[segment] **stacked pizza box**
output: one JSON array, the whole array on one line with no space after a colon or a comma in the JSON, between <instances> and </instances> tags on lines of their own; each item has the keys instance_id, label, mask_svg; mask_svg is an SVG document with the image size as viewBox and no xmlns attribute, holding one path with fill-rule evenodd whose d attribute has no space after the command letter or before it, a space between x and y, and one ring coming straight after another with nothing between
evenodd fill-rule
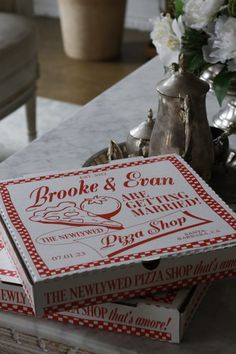
<instances>
[{"instance_id":1,"label":"stacked pizza box","mask_svg":"<svg viewBox=\"0 0 236 354\"><path fill-rule=\"evenodd\" d=\"M2 309L64 322L138 335L175 342L179 342L189 321L205 292L209 281L231 276L236 273L236 223L235 214L179 156L173 154L156 157L128 159L94 167L71 171L29 176L0 182L1 233L2 243L0 273L1 280L0 305Z\"/></svg>"}]
</instances>

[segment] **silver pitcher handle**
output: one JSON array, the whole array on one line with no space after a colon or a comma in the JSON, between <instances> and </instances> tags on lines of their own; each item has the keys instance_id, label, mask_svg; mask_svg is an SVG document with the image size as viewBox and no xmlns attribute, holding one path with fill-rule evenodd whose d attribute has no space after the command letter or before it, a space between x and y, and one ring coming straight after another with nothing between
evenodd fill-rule
<instances>
[{"instance_id":1,"label":"silver pitcher handle","mask_svg":"<svg viewBox=\"0 0 236 354\"><path fill-rule=\"evenodd\" d=\"M183 158L187 161L191 160L190 159L191 153L191 147L190 142L191 144L192 129L191 110L191 99L189 95L186 95L183 100L182 117L181 117L184 124L185 140L185 144L184 151L182 155Z\"/></svg>"},{"instance_id":2,"label":"silver pitcher handle","mask_svg":"<svg viewBox=\"0 0 236 354\"><path fill-rule=\"evenodd\" d=\"M118 143L117 143L113 140L111 140L109 144L107 154L108 162L111 162L113 160L120 159L124 158L124 155L122 150Z\"/></svg>"},{"instance_id":3,"label":"silver pitcher handle","mask_svg":"<svg viewBox=\"0 0 236 354\"><path fill-rule=\"evenodd\" d=\"M222 132L222 134L213 140L214 144L220 145L223 144L224 139L228 136L229 136L234 133L236 127L236 123L231 122L227 128Z\"/></svg>"}]
</instances>

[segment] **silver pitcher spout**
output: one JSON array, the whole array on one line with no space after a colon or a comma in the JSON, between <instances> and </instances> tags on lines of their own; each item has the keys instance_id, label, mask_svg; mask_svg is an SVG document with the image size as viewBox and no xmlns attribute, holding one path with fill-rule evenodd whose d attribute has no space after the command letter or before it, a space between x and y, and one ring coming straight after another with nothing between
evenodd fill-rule
<instances>
[{"instance_id":1,"label":"silver pitcher spout","mask_svg":"<svg viewBox=\"0 0 236 354\"><path fill-rule=\"evenodd\" d=\"M159 93L159 104L157 116L152 133L150 141L149 156L161 155L163 154L176 153L180 155L206 180L210 179L214 157L213 143L210 128L207 120L205 100L207 91L209 90L209 85L191 73L187 72L182 62L180 67L172 66L172 73L170 77L161 81L156 88Z\"/></svg>"}]
</instances>

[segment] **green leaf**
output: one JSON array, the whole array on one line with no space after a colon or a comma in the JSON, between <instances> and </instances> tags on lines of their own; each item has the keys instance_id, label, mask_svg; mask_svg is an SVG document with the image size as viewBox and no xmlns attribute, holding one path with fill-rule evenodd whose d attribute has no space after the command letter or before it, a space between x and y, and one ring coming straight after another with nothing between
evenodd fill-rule
<instances>
[{"instance_id":1,"label":"green leaf","mask_svg":"<svg viewBox=\"0 0 236 354\"><path fill-rule=\"evenodd\" d=\"M200 75L205 68L207 64L204 60L202 50L203 45L207 44L207 34L202 31L197 31L193 29L189 28L187 28L183 37L182 38L182 47L181 51L185 56L187 60L188 65L187 66L189 71L190 71L196 75Z\"/></svg>"},{"instance_id":2,"label":"green leaf","mask_svg":"<svg viewBox=\"0 0 236 354\"><path fill-rule=\"evenodd\" d=\"M234 72L229 72L223 71L214 78L213 83L213 88L215 92L217 99L220 105L222 105L223 100L225 97L229 88L231 79L235 77L236 77L236 73Z\"/></svg>"},{"instance_id":3,"label":"green leaf","mask_svg":"<svg viewBox=\"0 0 236 354\"><path fill-rule=\"evenodd\" d=\"M206 33L203 31L198 31L194 29L188 28L186 28L185 32L182 38L182 42L183 50L186 52L190 53L202 52L202 46L206 44L207 44L208 37Z\"/></svg>"},{"instance_id":4,"label":"green leaf","mask_svg":"<svg viewBox=\"0 0 236 354\"><path fill-rule=\"evenodd\" d=\"M199 56L195 55L197 56L192 57L190 61L189 60L189 64L188 67L191 72L194 72L198 70L201 65L201 57L199 60Z\"/></svg>"},{"instance_id":5,"label":"green leaf","mask_svg":"<svg viewBox=\"0 0 236 354\"><path fill-rule=\"evenodd\" d=\"M235 17L236 17L236 0L229 0L228 7L228 11L230 16Z\"/></svg>"},{"instance_id":6,"label":"green leaf","mask_svg":"<svg viewBox=\"0 0 236 354\"><path fill-rule=\"evenodd\" d=\"M181 15L183 14L183 7L184 5L183 0L175 0L175 15L177 18Z\"/></svg>"}]
</instances>

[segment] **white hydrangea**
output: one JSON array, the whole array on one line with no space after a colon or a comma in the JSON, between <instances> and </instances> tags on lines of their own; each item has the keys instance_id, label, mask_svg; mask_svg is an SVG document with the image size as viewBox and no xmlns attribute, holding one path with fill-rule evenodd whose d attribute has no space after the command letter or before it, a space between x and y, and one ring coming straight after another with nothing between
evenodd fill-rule
<instances>
[{"instance_id":1,"label":"white hydrangea","mask_svg":"<svg viewBox=\"0 0 236 354\"><path fill-rule=\"evenodd\" d=\"M236 65L235 61L236 55L236 18L232 17L220 16L222 17L217 18L214 25L210 31L208 31L209 37L208 41L208 45L203 46L203 55L205 61L213 64L219 62L224 63L229 60L228 67L230 71L235 71Z\"/></svg>"},{"instance_id":2,"label":"white hydrangea","mask_svg":"<svg viewBox=\"0 0 236 354\"><path fill-rule=\"evenodd\" d=\"M153 23L153 29L150 35L153 43L156 48L157 52L159 55L160 59L164 64L165 66L169 66L173 63L178 63L181 46L181 38L184 32L184 28L181 15L178 20L174 19L173 21L168 13L166 16L162 16L150 21Z\"/></svg>"},{"instance_id":3,"label":"white hydrangea","mask_svg":"<svg viewBox=\"0 0 236 354\"><path fill-rule=\"evenodd\" d=\"M210 21L212 21L219 10L222 6L224 4L225 0L185 0L184 9L184 21L187 26L192 28L198 30L204 29Z\"/></svg>"}]
</instances>

